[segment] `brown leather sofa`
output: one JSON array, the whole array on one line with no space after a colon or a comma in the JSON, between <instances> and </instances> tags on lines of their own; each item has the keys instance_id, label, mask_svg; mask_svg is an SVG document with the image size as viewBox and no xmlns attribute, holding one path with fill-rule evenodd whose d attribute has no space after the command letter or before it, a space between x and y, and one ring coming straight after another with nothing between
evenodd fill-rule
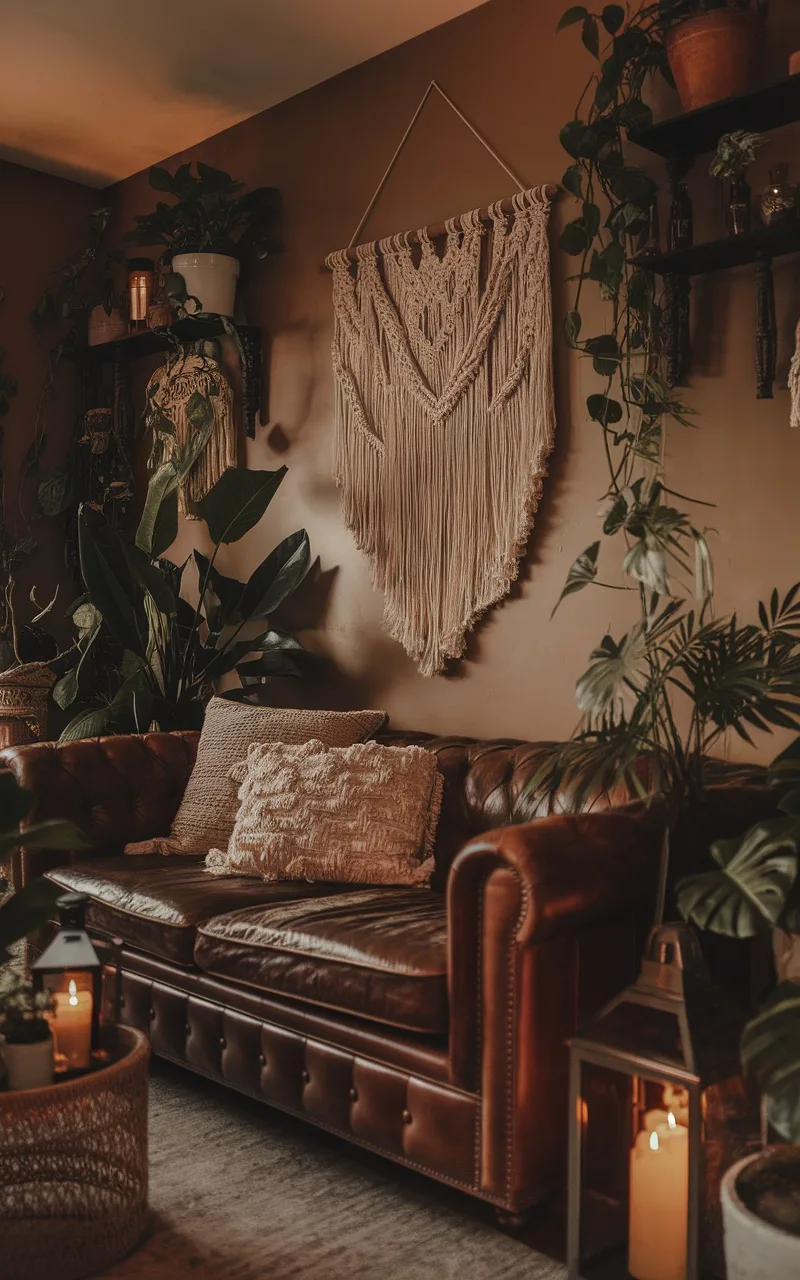
<instances>
[{"instance_id":1,"label":"brown leather sofa","mask_svg":"<svg viewBox=\"0 0 800 1280\"><path fill-rule=\"evenodd\" d=\"M537 745L392 732L381 740L400 745L417 741L436 754L447 783L436 853L438 886L430 891L210 877L199 859L123 857L125 842L166 834L193 764L197 734L154 734L9 748L0 759L36 797L29 822L57 816L73 819L91 839L91 851L74 856L35 849L15 855L16 884L46 873L66 889L91 894L90 927L98 935L121 939L123 1019L148 1032L154 1052L490 1202L506 1215L518 1215L562 1184L566 1153L567 1079L565 1042L578 1020L610 998L635 972L642 919L647 922L658 859L659 831L654 814L638 806L572 816L568 795L548 797L530 788L542 754Z\"/></svg>"}]
</instances>

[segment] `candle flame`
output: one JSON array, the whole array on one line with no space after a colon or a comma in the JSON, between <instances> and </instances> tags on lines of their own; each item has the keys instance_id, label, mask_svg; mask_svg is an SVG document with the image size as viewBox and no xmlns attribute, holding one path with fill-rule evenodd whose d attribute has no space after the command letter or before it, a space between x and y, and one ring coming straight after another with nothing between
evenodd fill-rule
<instances>
[{"instance_id":1,"label":"candle flame","mask_svg":"<svg viewBox=\"0 0 800 1280\"><path fill-rule=\"evenodd\" d=\"M676 1119L673 1113L670 1111L667 1118L668 1120L668 1125L671 1130L676 1128Z\"/></svg>"},{"instance_id":2,"label":"candle flame","mask_svg":"<svg viewBox=\"0 0 800 1280\"><path fill-rule=\"evenodd\" d=\"M649 1143L651 1150L656 1151L659 1149L659 1140L658 1135L654 1130L650 1135Z\"/></svg>"},{"instance_id":3,"label":"candle flame","mask_svg":"<svg viewBox=\"0 0 800 1280\"><path fill-rule=\"evenodd\" d=\"M75 980L71 979L69 982L69 1004L73 1006L78 1004L77 988Z\"/></svg>"}]
</instances>

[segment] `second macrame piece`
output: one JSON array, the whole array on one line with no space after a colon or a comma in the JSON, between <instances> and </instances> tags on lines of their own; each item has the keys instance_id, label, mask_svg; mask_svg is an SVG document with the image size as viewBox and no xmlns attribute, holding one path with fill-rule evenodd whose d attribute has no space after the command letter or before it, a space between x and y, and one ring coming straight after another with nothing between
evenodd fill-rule
<instances>
[{"instance_id":1,"label":"second macrame piece","mask_svg":"<svg viewBox=\"0 0 800 1280\"><path fill-rule=\"evenodd\" d=\"M425 230L359 247L355 268L346 251L331 255L335 317L333 359L336 382L335 479L342 491L345 520L371 564L374 583L385 595L385 627L415 660L422 675L434 675L465 651L466 635L477 619L508 593L529 535L553 443L552 329L547 228L550 202L542 189L516 195L510 217L498 204L489 209L489 232L477 211L449 221L441 254Z\"/></svg>"},{"instance_id":2,"label":"second macrame piece","mask_svg":"<svg viewBox=\"0 0 800 1280\"><path fill-rule=\"evenodd\" d=\"M795 428L800 428L800 323L798 323L796 331L796 345L790 368L789 381L789 387L791 399L790 418L790 427Z\"/></svg>"},{"instance_id":3,"label":"second macrame piece","mask_svg":"<svg viewBox=\"0 0 800 1280\"><path fill-rule=\"evenodd\" d=\"M201 342L194 348L180 347L153 373L146 390L145 425L152 429L153 439L148 466L151 472L184 452L195 429L188 413L192 396L199 393L208 398L214 417L214 424L209 441L181 485L179 492L179 512L194 520L193 506L206 494L227 468L236 466L237 443L231 387L220 366L217 343Z\"/></svg>"}]
</instances>

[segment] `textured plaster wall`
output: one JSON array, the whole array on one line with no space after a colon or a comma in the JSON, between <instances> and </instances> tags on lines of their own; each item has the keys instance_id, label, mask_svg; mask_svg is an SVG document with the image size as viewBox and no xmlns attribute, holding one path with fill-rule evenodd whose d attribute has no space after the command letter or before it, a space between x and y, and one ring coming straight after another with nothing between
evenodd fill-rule
<instances>
[{"instance_id":1,"label":"textured plaster wall","mask_svg":"<svg viewBox=\"0 0 800 1280\"><path fill-rule=\"evenodd\" d=\"M381 630L381 601L371 588L367 564L344 526L331 474L333 387L329 352L332 323L329 277L322 266L326 253L347 243L428 81L435 76L515 169L532 184L558 180L565 166L557 131L570 116L592 64L574 32L554 36L562 0L493 0L485 6L210 139L173 160L204 159L252 185L270 183L282 189L285 251L252 273L243 292L249 318L268 334L268 395L259 437L246 448L250 467L289 466L289 476L263 523L244 541L224 552L223 570L245 574L280 537L303 523L309 530L320 569L293 617L307 646L321 657L314 678L277 693L284 701L386 707L395 724L440 732L535 737L566 736L577 721L572 688L590 649L608 628L622 633L635 615L633 596L589 590L549 617L571 560L600 533L597 515L605 479L600 439L582 407L595 382L591 369L556 344L557 444L536 525L516 589L471 636L466 658L447 676L423 680L400 648ZM796 496L800 471L800 435L788 429L788 395L779 389L773 403L754 400L754 273L744 269L697 283L693 306L695 373L687 396L698 414L696 430L671 429L667 454L668 484L718 505L696 517L714 528L719 610L737 608L747 616L774 583L785 589L800 575ZM364 234L367 239L443 218L511 194L512 183L440 102L431 101ZM781 375L784 387L794 325L800 314L800 262L788 258L777 269ZM791 0L774 3L764 75L785 75L789 51L800 47L800 18ZM719 233L721 213L703 160L693 175L698 239ZM145 175L137 175L112 190L119 230L150 202ZM769 163L796 155L798 130L777 132L752 177L761 186ZM570 262L554 251L553 275L557 333L566 304ZM180 551L199 536L196 526L181 533ZM655 177L664 173L655 157L640 157ZM567 201L555 214L555 230L571 212ZM608 552L606 577L619 558ZM667 94L661 109L676 108Z\"/></svg>"}]
</instances>

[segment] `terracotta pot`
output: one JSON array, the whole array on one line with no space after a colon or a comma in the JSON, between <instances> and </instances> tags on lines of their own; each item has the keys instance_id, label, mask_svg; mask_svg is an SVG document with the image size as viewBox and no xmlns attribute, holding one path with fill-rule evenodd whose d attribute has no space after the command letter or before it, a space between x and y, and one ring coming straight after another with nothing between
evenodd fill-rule
<instances>
[{"instance_id":1,"label":"terracotta pot","mask_svg":"<svg viewBox=\"0 0 800 1280\"><path fill-rule=\"evenodd\" d=\"M755 60L764 29L764 19L755 11L724 9L711 11L690 19L674 28L666 38L669 62L684 110L691 111L747 91L750 87Z\"/></svg>"}]
</instances>

